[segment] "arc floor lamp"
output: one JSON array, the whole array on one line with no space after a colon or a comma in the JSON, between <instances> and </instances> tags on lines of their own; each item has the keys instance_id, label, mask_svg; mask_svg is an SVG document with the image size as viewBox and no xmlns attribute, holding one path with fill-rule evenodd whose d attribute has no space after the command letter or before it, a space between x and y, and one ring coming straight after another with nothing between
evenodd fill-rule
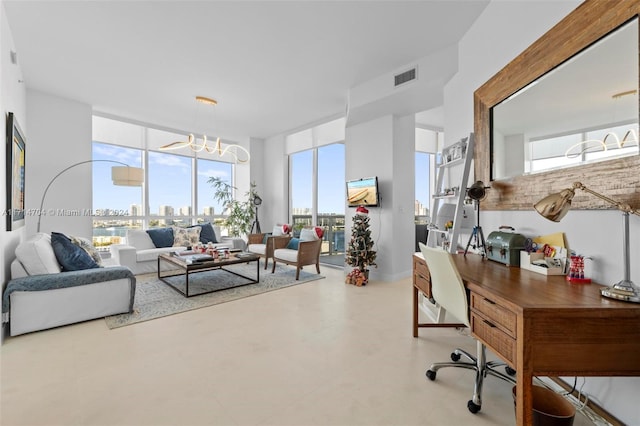
<instances>
[{"instance_id":1,"label":"arc floor lamp","mask_svg":"<svg viewBox=\"0 0 640 426\"><path fill-rule=\"evenodd\" d=\"M565 189L558 193L552 194L544 198L534 205L534 209L545 218L558 223L567 213L571 206L571 201L575 194L575 190L579 189L591 194L617 207L623 214L623 242L624 278L613 286L601 289L601 294L606 297L613 298L630 302L640 303L640 288L631 281L630 274L629 224L629 214L640 216L640 210L634 209L627 204L616 201L608 197L594 191L588 188L580 182L575 182L572 187Z\"/></svg>"},{"instance_id":2,"label":"arc floor lamp","mask_svg":"<svg viewBox=\"0 0 640 426\"><path fill-rule=\"evenodd\" d=\"M41 222L44 202L49 189L56 179L67 171L80 165L95 162L107 162L119 164L123 166L112 166L112 180L114 185L121 186L141 186L144 181L144 170L141 168L133 167L121 162L113 160L87 160L73 164L65 168L52 178L45 189L42 197L38 214L37 232L40 232Z\"/></svg>"}]
</instances>

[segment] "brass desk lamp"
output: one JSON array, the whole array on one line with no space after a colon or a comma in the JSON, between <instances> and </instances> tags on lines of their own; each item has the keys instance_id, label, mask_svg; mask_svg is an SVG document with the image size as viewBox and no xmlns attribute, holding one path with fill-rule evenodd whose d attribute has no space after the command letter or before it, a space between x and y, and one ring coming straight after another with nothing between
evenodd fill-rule
<instances>
[{"instance_id":1,"label":"brass desk lamp","mask_svg":"<svg viewBox=\"0 0 640 426\"><path fill-rule=\"evenodd\" d=\"M571 206L571 201L575 194L575 189L580 189L593 195L615 206L623 212L623 235L624 273L624 279L610 287L601 289L601 294L606 297L613 298L630 302L640 303L640 288L631 281L630 276L629 229L629 213L640 216L640 211L633 209L627 204L621 203L587 188L581 182L574 182L573 187L565 189L558 193L551 194L534 204L534 209L545 218L558 223L567 213Z\"/></svg>"}]
</instances>

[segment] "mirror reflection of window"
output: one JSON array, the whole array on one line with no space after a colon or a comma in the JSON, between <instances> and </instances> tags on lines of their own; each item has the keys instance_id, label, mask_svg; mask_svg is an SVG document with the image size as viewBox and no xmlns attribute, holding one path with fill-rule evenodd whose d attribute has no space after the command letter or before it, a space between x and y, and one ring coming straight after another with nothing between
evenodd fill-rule
<instances>
[{"instance_id":1,"label":"mirror reflection of window","mask_svg":"<svg viewBox=\"0 0 640 426\"><path fill-rule=\"evenodd\" d=\"M639 154L638 139L638 18L634 18L567 61L491 108L492 125L491 136L491 179L500 179L535 173L592 162Z\"/></svg>"}]
</instances>

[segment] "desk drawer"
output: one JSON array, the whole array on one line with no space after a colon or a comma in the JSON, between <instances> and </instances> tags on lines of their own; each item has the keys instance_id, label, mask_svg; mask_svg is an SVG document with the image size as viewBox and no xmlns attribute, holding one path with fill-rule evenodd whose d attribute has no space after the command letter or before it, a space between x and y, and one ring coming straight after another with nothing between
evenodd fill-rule
<instances>
[{"instance_id":1,"label":"desk drawer","mask_svg":"<svg viewBox=\"0 0 640 426\"><path fill-rule=\"evenodd\" d=\"M431 297L430 275L427 268L426 263L422 260L414 258L413 273L413 283L415 287L419 289L429 298Z\"/></svg>"},{"instance_id":2,"label":"desk drawer","mask_svg":"<svg viewBox=\"0 0 640 426\"><path fill-rule=\"evenodd\" d=\"M497 326L507 333L512 337L516 338L516 314L502 306L488 299L473 292L471 292L471 309L481 313L485 317L493 324Z\"/></svg>"},{"instance_id":3,"label":"desk drawer","mask_svg":"<svg viewBox=\"0 0 640 426\"><path fill-rule=\"evenodd\" d=\"M472 311L471 314L471 329L473 334L481 340L485 342L487 346L505 359L510 365L515 366L516 364L516 340L501 330L489 320L484 318L477 313Z\"/></svg>"}]
</instances>

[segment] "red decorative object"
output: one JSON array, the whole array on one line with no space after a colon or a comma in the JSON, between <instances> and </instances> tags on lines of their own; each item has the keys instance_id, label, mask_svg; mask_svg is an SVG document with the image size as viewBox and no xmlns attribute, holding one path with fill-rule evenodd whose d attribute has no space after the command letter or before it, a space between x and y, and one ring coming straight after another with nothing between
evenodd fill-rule
<instances>
[{"instance_id":1,"label":"red decorative object","mask_svg":"<svg viewBox=\"0 0 640 426\"><path fill-rule=\"evenodd\" d=\"M323 228L315 226L315 231L319 239L322 239L324 232Z\"/></svg>"},{"instance_id":2,"label":"red decorative object","mask_svg":"<svg viewBox=\"0 0 640 426\"><path fill-rule=\"evenodd\" d=\"M369 213L368 208L367 210L364 206L360 206L356 208L356 213L368 214Z\"/></svg>"},{"instance_id":3,"label":"red decorative object","mask_svg":"<svg viewBox=\"0 0 640 426\"><path fill-rule=\"evenodd\" d=\"M352 284L358 286L362 286L368 284L368 276L365 272L358 269L359 268L354 268L347 276L345 280L345 284Z\"/></svg>"},{"instance_id":4,"label":"red decorative object","mask_svg":"<svg viewBox=\"0 0 640 426\"><path fill-rule=\"evenodd\" d=\"M288 224L284 224L283 226L282 224L283 233L285 234L289 234L291 232L291 228Z\"/></svg>"}]
</instances>

